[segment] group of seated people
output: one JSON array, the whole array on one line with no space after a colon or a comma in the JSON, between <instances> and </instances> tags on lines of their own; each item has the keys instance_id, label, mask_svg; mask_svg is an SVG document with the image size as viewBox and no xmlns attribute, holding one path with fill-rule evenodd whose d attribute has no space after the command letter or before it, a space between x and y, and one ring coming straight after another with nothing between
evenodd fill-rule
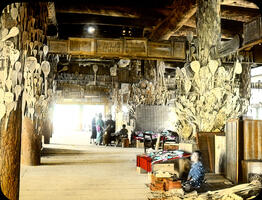
<instances>
[{"instance_id":1,"label":"group of seated people","mask_svg":"<svg viewBox=\"0 0 262 200\"><path fill-rule=\"evenodd\" d=\"M119 146L121 143L123 139L128 138L128 131L125 124L122 125L122 129L116 132L115 129L115 122L116 121L112 120L112 115L108 115L108 118L105 123L103 122L102 118L102 114L100 113L97 120L94 118L92 121L92 129L91 142L92 144L92 140L97 145L103 145L107 146L111 145L112 140L113 141L115 142L115 146Z\"/></svg>"}]
</instances>

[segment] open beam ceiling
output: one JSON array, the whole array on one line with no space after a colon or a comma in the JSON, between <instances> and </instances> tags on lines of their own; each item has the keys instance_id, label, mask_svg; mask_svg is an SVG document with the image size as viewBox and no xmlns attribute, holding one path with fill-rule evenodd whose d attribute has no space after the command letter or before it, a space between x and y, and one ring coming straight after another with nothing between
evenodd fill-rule
<instances>
[{"instance_id":1,"label":"open beam ceiling","mask_svg":"<svg viewBox=\"0 0 262 200\"><path fill-rule=\"evenodd\" d=\"M195 24L196 0L168 0L164 1L154 0L135 0L131 1L113 0L109 1L103 0L91 0L85 1L77 0L69 2L60 0L54 2L55 4L56 12L60 35L62 38L73 37L91 37L91 35L87 35L85 27L89 25L96 26L98 35L94 35L94 37L110 37L115 38L124 36L125 37L141 37L145 36L151 40L161 40L170 38L172 36L185 35L190 31L195 32L196 25ZM221 0L222 36L224 38L232 38L234 34L242 32L242 27L244 22L248 22L260 14L259 10L256 4L246 0ZM132 35L123 35L122 32L126 28L132 28ZM144 35L143 30L149 30L148 34Z\"/></svg>"}]
</instances>

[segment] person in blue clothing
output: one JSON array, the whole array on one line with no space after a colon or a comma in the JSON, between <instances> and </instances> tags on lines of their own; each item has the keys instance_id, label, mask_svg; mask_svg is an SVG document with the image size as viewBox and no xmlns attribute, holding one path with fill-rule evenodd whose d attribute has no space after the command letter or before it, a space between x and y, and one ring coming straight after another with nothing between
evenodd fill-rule
<instances>
[{"instance_id":1,"label":"person in blue clothing","mask_svg":"<svg viewBox=\"0 0 262 200\"><path fill-rule=\"evenodd\" d=\"M191 168L188 175L187 181L183 184L183 189L184 187L185 191L192 191L192 190L200 188L203 182L204 182L205 170L201 161L201 152L199 151L194 151L191 156L191 159L192 163Z\"/></svg>"},{"instance_id":2,"label":"person in blue clothing","mask_svg":"<svg viewBox=\"0 0 262 200\"><path fill-rule=\"evenodd\" d=\"M103 134L104 128L104 123L102 119L102 113L99 113L99 117L97 121L96 122L96 131L97 129L96 143L97 145L101 145L102 143Z\"/></svg>"}]
</instances>

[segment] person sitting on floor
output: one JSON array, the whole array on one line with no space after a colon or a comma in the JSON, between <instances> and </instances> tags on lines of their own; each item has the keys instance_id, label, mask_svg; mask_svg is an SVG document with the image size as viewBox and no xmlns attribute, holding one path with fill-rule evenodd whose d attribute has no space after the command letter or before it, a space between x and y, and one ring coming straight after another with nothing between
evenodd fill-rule
<instances>
[{"instance_id":1,"label":"person sitting on floor","mask_svg":"<svg viewBox=\"0 0 262 200\"><path fill-rule=\"evenodd\" d=\"M190 170L189 173L187 180L183 185L183 187L187 193L188 192L191 191L195 189L199 189L204 181L205 171L205 170L201 161L201 152L199 151L194 151L191 156L192 165Z\"/></svg>"},{"instance_id":2,"label":"person sitting on floor","mask_svg":"<svg viewBox=\"0 0 262 200\"><path fill-rule=\"evenodd\" d=\"M117 134L116 132L116 145L114 146L118 146L122 141L122 139L127 138L128 138L128 130L126 129L126 125L124 124L123 123L122 128Z\"/></svg>"}]
</instances>

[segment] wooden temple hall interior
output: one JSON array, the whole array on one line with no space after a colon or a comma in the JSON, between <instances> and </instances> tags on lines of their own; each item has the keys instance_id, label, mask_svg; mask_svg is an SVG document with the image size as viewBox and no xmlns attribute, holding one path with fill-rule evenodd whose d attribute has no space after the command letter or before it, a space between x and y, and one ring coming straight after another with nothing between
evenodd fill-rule
<instances>
[{"instance_id":1,"label":"wooden temple hall interior","mask_svg":"<svg viewBox=\"0 0 262 200\"><path fill-rule=\"evenodd\" d=\"M262 20L261 15L262 1L256 0L83 0L65 1L61 0L43 1L24 0L18 2L0 0L0 184L1 188L0 200L171 200L189 199L206 200L221 200L262 199Z\"/></svg>"}]
</instances>

